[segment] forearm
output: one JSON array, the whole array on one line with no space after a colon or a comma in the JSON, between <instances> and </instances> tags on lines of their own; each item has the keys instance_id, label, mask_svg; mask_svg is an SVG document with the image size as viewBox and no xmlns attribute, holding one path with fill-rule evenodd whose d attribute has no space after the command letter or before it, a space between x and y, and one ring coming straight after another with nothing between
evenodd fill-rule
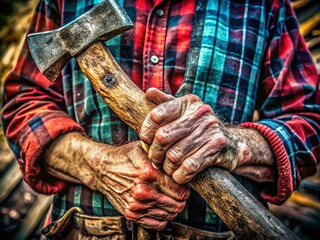
<instances>
[{"instance_id":1,"label":"forearm","mask_svg":"<svg viewBox=\"0 0 320 240\"><path fill-rule=\"evenodd\" d=\"M232 171L235 173L249 178L255 181L260 182L272 182L276 181L276 161L271 148L269 144L266 140L260 133L253 129L244 128L238 127L230 127L228 129L232 137L236 144L237 152L236 156L237 158L237 163L236 168Z\"/></svg>"},{"instance_id":2,"label":"forearm","mask_svg":"<svg viewBox=\"0 0 320 240\"><path fill-rule=\"evenodd\" d=\"M46 148L44 152L45 162L45 167L48 173L62 180L76 183L80 183L84 184L93 189L95 188L91 183L93 182L94 174L90 160L87 156L88 151L99 151L99 145L97 142L93 148L93 141L83 136L77 132L71 132L57 138Z\"/></svg>"},{"instance_id":3,"label":"forearm","mask_svg":"<svg viewBox=\"0 0 320 240\"><path fill-rule=\"evenodd\" d=\"M94 190L99 191L108 198L111 204L122 214L129 220L136 222L146 227L161 230L164 228L168 220L172 220L185 207L185 200L189 197L189 192L186 188L175 183L168 176L153 168L146 155L142 149L139 142L133 142L117 147L110 146L90 140L76 132L71 132L56 139L45 151L46 165L49 173L58 178L77 183L81 183Z\"/></svg>"}]
</instances>

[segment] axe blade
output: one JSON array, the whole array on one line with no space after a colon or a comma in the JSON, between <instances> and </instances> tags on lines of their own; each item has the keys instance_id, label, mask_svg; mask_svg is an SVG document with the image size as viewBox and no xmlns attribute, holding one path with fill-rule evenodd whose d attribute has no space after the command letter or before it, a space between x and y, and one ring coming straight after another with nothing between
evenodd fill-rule
<instances>
[{"instance_id":1,"label":"axe blade","mask_svg":"<svg viewBox=\"0 0 320 240\"><path fill-rule=\"evenodd\" d=\"M27 36L27 40L32 58L39 69L50 81L54 81L59 75L61 71L68 61L73 57L75 57L85 50L90 45L97 41L106 41L132 28L133 24L125 11L116 0L105 0L100 3L87 12L68 24L60 28L50 31L30 34Z\"/></svg>"}]
</instances>

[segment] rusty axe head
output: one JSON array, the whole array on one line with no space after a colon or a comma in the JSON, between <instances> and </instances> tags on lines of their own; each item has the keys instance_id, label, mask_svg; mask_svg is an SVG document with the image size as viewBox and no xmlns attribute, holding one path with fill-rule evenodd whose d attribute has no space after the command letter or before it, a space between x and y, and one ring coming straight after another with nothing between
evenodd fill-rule
<instances>
[{"instance_id":1,"label":"rusty axe head","mask_svg":"<svg viewBox=\"0 0 320 240\"><path fill-rule=\"evenodd\" d=\"M31 54L34 61L40 70L49 80L54 81L58 76L65 65L71 58L78 55L93 43L99 40L105 41L128 30L134 26L124 10L116 0L107 0L100 3L67 25L55 30L45 32L29 34L27 39Z\"/></svg>"}]
</instances>

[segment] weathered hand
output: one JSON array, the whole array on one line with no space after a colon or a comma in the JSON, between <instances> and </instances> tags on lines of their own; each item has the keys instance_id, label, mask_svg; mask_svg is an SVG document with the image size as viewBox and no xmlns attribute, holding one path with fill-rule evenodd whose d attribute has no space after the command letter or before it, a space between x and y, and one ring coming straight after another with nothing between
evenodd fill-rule
<instances>
[{"instance_id":1,"label":"weathered hand","mask_svg":"<svg viewBox=\"0 0 320 240\"><path fill-rule=\"evenodd\" d=\"M185 205L185 201L189 195L189 191L186 187L176 183L167 175L159 170L153 168L139 142L134 142L118 147L112 147L102 144L97 145L84 157L90 159L91 165L95 173L91 179L85 183L90 187L96 189L105 195L116 209L126 217L126 219L138 223L144 227L158 230L162 230L166 225L168 220L175 218L178 213L182 211Z\"/></svg>"},{"instance_id":2,"label":"weathered hand","mask_svg":"<svg viewBox=\"0 0 320 240\"><path fill-rule=\"evenodd\" d=\"M236 149L235 143L227 130L223 124L216 116L210 106L205 104L195 95L189 95L179 98L174 98L159 91L153 88L146 92L148 99L158 104L156 108L152 110L144 122L141 129L140 134L141 140L150 145L148 157L153 163L156 168L162 168L168 175L172 175L174 180L179 183L185 183L191 180L197 173L210 166L216 165L227 169L231 171L237 166Z\"/></svg>"}]
</instances>

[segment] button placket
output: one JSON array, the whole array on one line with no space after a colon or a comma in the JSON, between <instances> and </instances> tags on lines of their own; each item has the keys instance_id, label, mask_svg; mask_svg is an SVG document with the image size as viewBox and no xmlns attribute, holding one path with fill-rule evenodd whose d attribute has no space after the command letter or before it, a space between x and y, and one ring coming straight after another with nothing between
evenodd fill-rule
<instances>
[{"instance_id":1,"label":"button placket","mask_svg":"<svg viewBox=\"0 0 320 240\"><path fill-rule=\"evenodd\" d=\"M145 60L144 64L145 66L143 74L143 81L142 88L145 90L153 86L158 88L163 89L165 85L163 78L163 55L165 46L165 42L166 28L167 20L166 14L169 7L170 1L164 5L156 4L153 9L150 13L146 31L146 40L144 48L144 52Z\"/></svg>"}]
</instances>

